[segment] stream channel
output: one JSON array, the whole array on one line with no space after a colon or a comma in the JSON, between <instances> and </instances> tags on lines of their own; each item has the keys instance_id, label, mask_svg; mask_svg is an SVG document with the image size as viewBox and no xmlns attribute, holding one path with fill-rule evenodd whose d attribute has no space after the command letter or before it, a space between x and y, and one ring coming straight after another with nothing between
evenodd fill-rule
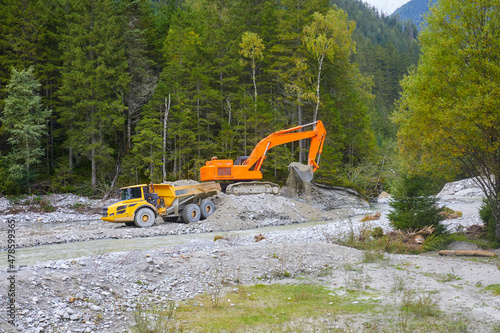
<instances>
[{"instance_id":1,"label":"stream channel","mask_svg":"<svg viewBox=\"0 0 500 333\"><path fill-rule=\"evenodd\" d=\"M287 225L263 227L254 229L220 232L216 232L193 234L170 235L149 237L118 239L103 239L80 242L75 242L37 246L16 249L16 265L22 266L27 265L34 265L41 262L74 259L89 256L94 256L114 252L146 251L161 248L166 248L173 247L199 240L208 240L213 241L215 235L228 235L241 237L261 233L292 231L298 229L327 224L338 224L345 223L345 219L334 220L318 222L310 222ZM7 261L0 261L0 268L7 268ZM374 210L371 207L369 211Z\"/></svg>"},{"instance_id":2,"label":"stream channel","mask_svg":"<svg viewBox=\"0 0 500 333\"><path fill-rule=\"evenodd\" d=\"M33 265L41 262L74 259L82 257L100 255L113 252L120 252L141 251L173 247L201 240L213 240L214 236L222 234L241 237L261 233L292 231L320 225L330 224L334 227L349 223L345 218L319 222L311 222L277 226L263 227L255 229L220 232L158 236L141 238L113 239L104 239L80 242L74 242L23 248L16 249L16 265L22 266L27 265ZM469 197L447 196L438 203L463 212L465 217L472 215L478 216L477 210L482 201L482 197ZM356 213L348 218L351 222L361 216L375 212L381 212L383 216L389 212L390 206L385 204L374 204L365 209L355 209ZM0 264L0 268L6 268L8 263L5 259Z\"/></svg>"}]
</instances>

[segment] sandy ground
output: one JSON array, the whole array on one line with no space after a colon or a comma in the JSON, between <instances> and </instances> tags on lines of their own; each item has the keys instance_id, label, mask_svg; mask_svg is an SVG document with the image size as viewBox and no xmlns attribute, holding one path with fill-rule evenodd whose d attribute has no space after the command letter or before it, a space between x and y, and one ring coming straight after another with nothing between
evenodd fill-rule
<instances>
[{"instance_id":1,"label":"sandy ground","mask_svg":"<svg viewBox=\"0 0 500 333\"><path fill-rule=\"evenodd\" d=\"M17 268L14 274L5 268L0 270L3 291L0 295L0 304L8 304L8 278L15 274L16 310L16 327L9 325L5 305L2 310L0 320L0 332L126 332L133 324L132 314L138 303L145 298L159 302L170 299L178 301L192 298L200 293L211 292L206 287L215 280L223 278L229 290L248 284L261 283L308 281L320 284L331 289L333 293L345 293L345 289L366 290L383 305L396 306L401 303L402 293L410 289L418 295L431 295L442 311L450 316L465 319L471 332L496 332L500 327L500 299L486 287L500 284L499 259L441 257L436 253L421 255L388 255L373 263L365 263L365 252L331 243L331 239L368 227L380 226L386 231L391 230L386 216L388 209L386 204L376 205L370 209L360 206L326 211L297 199L262 195L239 197L221 195L216 200L217 212L205 221L193 224L165 223L146 229L130 228L123 225L99 222L91 210L99 208L99 203L83 200L90 210L88 215L67 207L81 208L71 203L58 206L58 211L49 214L25 211L13 213L5 201L0 200L0 209L3 213L2 232L6 236L7 219L15 219L18 246L27 246L73 242L75 246L91 240L122 239L167 235L211 233L215 236L223 236L221 240L197 238L175 246L160 246L151 250L128 250L54 261L48 261ZM480 223L477 210L481 200L478 196L443 194L441 203L463 212L463 217L449 223L449 228L458 230L469 225ZM358 318L350 318L350 322L361 331L365 322L394 320L373 314ZM377 210L382 212L381 220L366 223L358 222L363 215ZM270 226L299 226L261 233L258 228ZM333 327L344 328L345 320L338 318ZM256 229L246 235L236 232L245 229ZM81 219L67 220L71 214L79 215ZM291 275L284 280L282 271L286 271ZM311 224L300 226L305 222L318 222ZM58 213L57 217L49 216Z\"/></svg>"}]
</instances>

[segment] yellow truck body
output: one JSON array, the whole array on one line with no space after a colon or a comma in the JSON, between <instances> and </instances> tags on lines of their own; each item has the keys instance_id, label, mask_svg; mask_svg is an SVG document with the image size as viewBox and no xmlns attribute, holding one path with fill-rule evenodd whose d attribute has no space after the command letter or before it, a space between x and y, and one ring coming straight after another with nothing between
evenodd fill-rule
<instances>
[{"instance_id":1,"label":"yellow truck body","mask_svg":"<svg viewBox=\"0 0 500 333\"><path fill-rule=\"evenodd\" d=\"M215 207L210 197L218 194L221 190L220 184L213 182L182 186L176 186L165 184L144 184L120 188L119 192L121 200L104 207L101 219L108 222L123 223L140 227L148 227L154 224L157 217L160 216L166 221L171 222L176 221L180 216L185 223L196 222L209 216L214 212Z\"/></svg>"}]
</instances>

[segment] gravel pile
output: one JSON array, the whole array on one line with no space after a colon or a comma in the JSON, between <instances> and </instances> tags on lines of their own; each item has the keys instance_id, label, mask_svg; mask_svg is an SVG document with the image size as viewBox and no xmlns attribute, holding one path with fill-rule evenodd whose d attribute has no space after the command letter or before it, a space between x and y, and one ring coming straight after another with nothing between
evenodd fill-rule
<instances>
[{"instance_id":1,"label":"gravel pile","mask_svg":"<svg viewBox=\"0 0 500 333\"><path fill-rule=\"evenodd\" d=\"M158 303L188 299L211 290L206 287L223 279L231 289L240 284L260 283L273 280L279 270L286 269L290 274L295 275L305 272L316 274L325 265L341 265L359 260L360 255L347 254L347 249L331 244L308 244L307 249L303 249L304 243L284 245L283 240L271 236L257 244L250 236L236 240L211 242L207 241L195 242L173 249L162 249L144 252L115 253L92 257L46 263L20 269L18 273L18 329L25 333L62 331L67 332L114 332L128 330L133 322L132 315L138 304ZM283 268L275 256L276 252L287 257L287 262ZM0 301L5 302L4 296L0 294ZM296 258L300 258L300 265L296 264Z\"/></svg>"}]
</instances>

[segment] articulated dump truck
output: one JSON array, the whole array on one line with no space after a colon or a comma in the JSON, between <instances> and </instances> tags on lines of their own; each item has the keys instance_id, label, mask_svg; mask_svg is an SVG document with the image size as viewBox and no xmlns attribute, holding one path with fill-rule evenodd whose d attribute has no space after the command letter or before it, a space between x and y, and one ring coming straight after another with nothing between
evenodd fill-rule
<instances>
[{"instance_id":1,"label":"articulated dump truck","mask_svg":"<svg viewBox=\"0 0 500 333\"><path fill-rule=\"evenodd\" d=\"M215 208L214 204L210 197L218 194L221 190L220 184L213 182L209 182L199 184L183 186L174 186L166 184L159 184L139 185L124 187L119 190L120 201L111 204L104 207L101 219L105 221L119 223L124 223L130 226L134 225L138 227L149 227L153 225L157 217L161 216L165 222L176 222L180 216L185 223L196 222L209 216L214 212Z\"/></svg>"}]
</instances>

